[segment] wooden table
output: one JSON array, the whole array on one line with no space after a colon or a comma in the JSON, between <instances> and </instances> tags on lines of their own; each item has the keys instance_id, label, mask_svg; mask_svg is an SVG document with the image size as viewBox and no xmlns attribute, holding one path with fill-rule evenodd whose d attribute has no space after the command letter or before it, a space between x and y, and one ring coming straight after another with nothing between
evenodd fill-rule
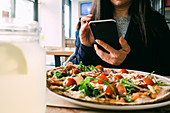
<instances>
[{"instance_id":1,"label":"wooden table","mask_svg":"<svg viewBox=\"0 0 170 113\"><path fill-rule=\"evenodd\" d=\"M166 106L158 108L153 109L141 110L137 110L133 111L129 110L128 111L116 110L107 110L91 109L81 109L83 108L79 109L70 108L58 107L47 107L46 109L46 113L170 113L170 105L168 106Z\"/></svg>"},{"instance_id":2,"label":"wooden table","mask_svg":"<svg viewBox=\"0 0 170 113\"><path fill-rule=\"evenodd\" d=\"M49 55L54 55L55 63L55 67L61 66L60 56L61 57L68 57L74 53L75 48L69 48L55 47L45 47L46 51L46 54Z\"/></svg>"},{"instance_id":3,"label":"wooden table","mask_svg":"<svg viewBox=\"0 0 170 113\"><path fill-rule=\"evenodd\" d=\"M47 95L48 95L46 99L47 99L47 102L46 113L170 113L170 105L169 105L162 107L151 109L141 110L137 110L133 111L129 110L125 111L121 110L104 110L92 108L90 108L79 106L62 99L62 98L57 97L51 93L50 93L48 89L47 90ZM49 99L54 100L55 105L51 104L49 104L48 100L51 100ZM48 69L52 68L54 67L48 67ZM170 76L167 77L170 78ZM52 95L49 95L50 94Z\"/></svg>"}]
</instances>

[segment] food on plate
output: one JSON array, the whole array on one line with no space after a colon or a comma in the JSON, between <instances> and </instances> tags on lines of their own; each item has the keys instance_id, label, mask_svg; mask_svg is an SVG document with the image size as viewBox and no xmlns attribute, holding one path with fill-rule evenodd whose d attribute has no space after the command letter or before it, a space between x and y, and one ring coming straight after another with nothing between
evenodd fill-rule
<instances>
[{"instance_id":1,"label":"food on plate","mask_svg":"<svg viewBox=\"0 0 170 113\"><path fill-rule=\"evenodd\" d=\"M156 76L153 72L149 74L144 72L128 70L126 69L115 69L105 68L101 65L97 65L96 67L92 65L90 66L86 66L81 63L78 65L74 65L73 63L69 62L66 66L56 67L55 69L49 70L47 72L47 85L50 90L57 94L65 96L74 99L81 100L81 101L97 103L103 104L126 105L132 105L147 104L162 101L170 98L170 82L167 80L159 76Z\"/></svg>"}]
</instances>

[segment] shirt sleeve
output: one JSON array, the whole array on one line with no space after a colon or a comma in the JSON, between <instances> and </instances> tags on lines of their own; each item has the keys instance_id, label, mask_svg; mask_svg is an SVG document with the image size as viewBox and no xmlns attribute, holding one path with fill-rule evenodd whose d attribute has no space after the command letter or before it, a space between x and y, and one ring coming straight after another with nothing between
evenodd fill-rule
<instances>
[{"instance_id":1,"label":"shirt sleeve","mask_svg":"<svg viewBox=\"0 0 170 113\"><path fill-rule=\"evenodd\" d=\"M169 55L170 47L170 31L168 26L163 16L159 14L160 15L157 15L156 33L155 34L157 38L158 36L156 43L157 41L156 46L155 54L156 62L156 70L155 70L158 74L163 75L170 75L170 53Z\"/></svg>"},{"instance_id":2,"label":"shirt sleeve","mask_svg":"<svg viewBox=\"0 0 170 113\"><path fill-rule=\"evenodd\" d=\"M77 37L76 42L76 48L75 52L73 56L73 59L70 61L73 62L75 64L79 64L81 62L85 65L93 65L91 64L95 65L96 63L96 53L93 46L92 47L88 47L82 44L81 45L80 39L81 38Z\"/></svg>"}]
</instances>

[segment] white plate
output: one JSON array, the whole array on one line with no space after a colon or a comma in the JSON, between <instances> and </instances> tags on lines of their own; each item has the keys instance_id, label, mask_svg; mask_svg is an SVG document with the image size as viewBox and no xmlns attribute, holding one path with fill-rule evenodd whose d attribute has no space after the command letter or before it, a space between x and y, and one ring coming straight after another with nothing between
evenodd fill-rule
<instances>
[{"instance_id":1,"label":"white plate","mask_svg":"<svg viewBox=\"0 0 170 113\"><path fill-rule=\"evenodd\" d=\"M72 103L86 107L93 108L101 109L110 110L140 110L147 109L156 108L168 105L170 105L170 100L164 102L152 104L140 105L128 106L112 105L96 104L94 103L84 102L77 100L69 98L56 94L57 96L63 99Z\"/></svg>"},{"instance_id":2,"label":"white plate","mask_svg":"<svg viewBox=\"0 0 170 113\"><path fill-rule=\"evenodd\" d=\"M57 93L51 92L53 93L57 96L65 100L75 104L91 108L103 109L108 110L138 110L147 109L156 108L164 106L170 105L170 100L165 101L163 102L150 104L140 105L125 106L119 105L111 105L99 104L87 102L82 101L74 99L60 95L56 94ZM166 80L170 82L170 79L166 77L161 76L156 74L151 74L153 75ZM148 74L150 73L148 73L134 70L127 70L130 71L138 72Z\"/></svg>"}]
</instances>

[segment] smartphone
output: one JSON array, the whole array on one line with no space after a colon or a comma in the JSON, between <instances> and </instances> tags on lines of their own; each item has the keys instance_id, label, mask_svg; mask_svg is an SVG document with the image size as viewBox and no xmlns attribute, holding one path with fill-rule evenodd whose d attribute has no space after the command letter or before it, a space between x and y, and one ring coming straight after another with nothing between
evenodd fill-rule
<instances>
[{"instance_id":1,"label":"smartphone","mask_svg":"<svg viewBox=\"0 0 170 113\"><path fill-rule=\"evenodd\" d=\"M119 42L119 38L116 24L116 21L112 19L108 19L110 20L104 20L90 21L89 23L90 29L92 33L95 40L98 39L103 41L108 44L115 49L119 50L120 48L121 50L121 46ZM99 48L103 50L104 48L99 45L98 46Z\"/></svg>"}]
</instances>

